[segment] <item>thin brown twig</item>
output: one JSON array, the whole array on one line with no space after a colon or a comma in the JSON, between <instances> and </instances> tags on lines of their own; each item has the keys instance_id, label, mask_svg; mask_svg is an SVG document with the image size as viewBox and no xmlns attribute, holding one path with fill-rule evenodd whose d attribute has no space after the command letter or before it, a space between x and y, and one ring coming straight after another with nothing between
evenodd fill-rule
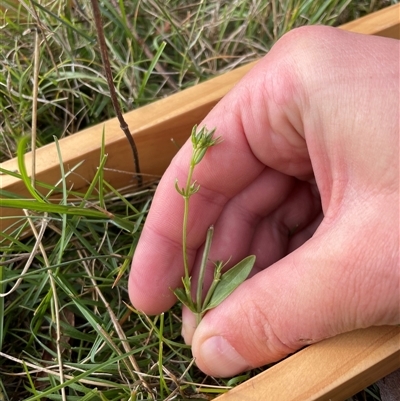
<instances>
[{"instance_id":1,"label":"thin brown twig","mask_svg":"<svg viewBox=\"0 0 400 401\"><path fill-rule=\"evenodd\" d=\"M109 61L107 49L101 17L100 8L97 0L91 0L97 34L101 56L110 93L111 100L121 128L125 135L129 143L132 150L138 186L142 186L143 180L140 170L139 157L136 145L128 126L122 114L120 106L117 97L112 75L111 66Z\"/></svg>"}]
</instances>

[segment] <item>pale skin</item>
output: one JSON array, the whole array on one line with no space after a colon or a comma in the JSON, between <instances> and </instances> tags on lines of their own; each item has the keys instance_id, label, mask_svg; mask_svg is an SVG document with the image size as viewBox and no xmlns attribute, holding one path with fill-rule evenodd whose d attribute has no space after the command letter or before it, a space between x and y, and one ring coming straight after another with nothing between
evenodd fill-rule
<instances>
[{"instance_id":1,"label":"pale skin","mask_svg":"<svg viewBox=\"0 0 400 401\"><path fill-rule=\"evenodd\" d=\"M228 267L250 254L256 254L257 260L252 276L219 306L207 313L196 329L192 312L183 310L183 334L186 342L191 344L198 367L207 374L225 377L281 359L306 345L355 329L400 323L399 212L399 41L348 33L334 28L310 27L295 30L284 36L273 48L209 114L202 123L224 139L222 143L210 149L195 171L194 177L201 186L199 193L192 197L188 231L189 262L195 284L207 228L214 223L214 236L210 260L230 260ZM183 268L181 245L183 202L174 187L175 177L184 184L191 155L191 144L185 143L161 179L133 260L129 284L130 299L136 308L148 314L157 314L170 308L177 301L170 289L180 285ZM205 279L209 284L212 276L211 269Z\"/></svg>"}]
</instances>

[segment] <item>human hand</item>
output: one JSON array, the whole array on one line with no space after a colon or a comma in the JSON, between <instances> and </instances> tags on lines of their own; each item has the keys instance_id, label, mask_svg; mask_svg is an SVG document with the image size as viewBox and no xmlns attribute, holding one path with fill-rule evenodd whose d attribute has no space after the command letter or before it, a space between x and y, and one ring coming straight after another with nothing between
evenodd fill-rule
<instances>
[{"instance_id":1,"label":"human hand","mask_svg":"<svg viewBox=\"0 0 400 401\"><path fill-rule=\"evenodd\" d=\"M230 260L230 267L249 253L258 257L252 276L219 306L206 314L196 329L193 316L187 309L183 313L183 332L186 342L191 343L197 365L206 373L215 376L231 376L245 370L278 360L308 344L351 330L370 326L400 323L399 214L399 41L350 33L333 28L309 27L295 30L284 36L274 47L209 114L202 123L210 129L216 127L224 142L209 150L193 176L202 188L192 199L188 233L189 259L195 283L202 245L209 225L214 224L215 230L210 260ZM134 256L129 284L129 295L134 306L148 314L157 314L170 308L176 300L171 290L181 285L183 270L181 240L183 201L174 188L175 178L184 183L192 145L187 142L174 159L161 180Z\"/></svg>"}]
</instances>

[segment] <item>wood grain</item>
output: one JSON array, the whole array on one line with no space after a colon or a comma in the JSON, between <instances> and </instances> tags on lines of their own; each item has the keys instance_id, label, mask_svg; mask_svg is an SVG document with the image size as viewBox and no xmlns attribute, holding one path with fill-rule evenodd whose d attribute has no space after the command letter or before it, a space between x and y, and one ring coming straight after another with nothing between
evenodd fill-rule
<instances>
[{"instance_id":1,"label":"wood grain","mask_svg":"<svg viewBox=\"0 0 400 401\"><path fill-rule=\"evenodd\" d=\"M400 327L386 326L359 330L334 337L311 346L302 350L216 399L220 401L248 401L253 400L270 401L341 401L353 395L359 391L400 367Z\"/></svg>"}]
</instances>

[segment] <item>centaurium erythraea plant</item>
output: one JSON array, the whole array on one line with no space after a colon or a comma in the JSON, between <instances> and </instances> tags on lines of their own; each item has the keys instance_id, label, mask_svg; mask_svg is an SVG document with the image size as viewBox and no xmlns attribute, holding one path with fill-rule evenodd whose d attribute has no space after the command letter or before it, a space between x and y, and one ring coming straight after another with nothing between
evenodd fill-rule
<instances>
[{"instance_id":1,"label":"centaurium erythraea plant","mask_svg":"<svg viewBox=\"0 0 400 401\"><path fill-rule=\"evenodd\" d=\"M199 129L196 124L192 130L191 136L192 148L192 156L190 162L188 175L185 187L179 189L178 180L175 181L175 187L178 193L183 197L184 203L184 208L182 238L182 247L184 270L184 274L182 278L183 288L174 289L174 293L179 300L195 314L197 324L199 324L202 318L207 311L217 306L233 292L240 284L246 280L255 262L255 255L248 256L224 273L222 271L226 263L219 261L214 261L214 278L203 300L203 290L205 273L212 241L214 231L214 227L210 226L207 231L204 249L200 266L199 277L194 299L192 298L191 277L189 271L187 248L187 229L189 213L189 201L191 197L200 190L200 185L192 179L195 166L201 162L209 148L218 144L222 141L220 137L214 138L215 129L209 130L204 126Z\"/></svg>"}]
</instances>

